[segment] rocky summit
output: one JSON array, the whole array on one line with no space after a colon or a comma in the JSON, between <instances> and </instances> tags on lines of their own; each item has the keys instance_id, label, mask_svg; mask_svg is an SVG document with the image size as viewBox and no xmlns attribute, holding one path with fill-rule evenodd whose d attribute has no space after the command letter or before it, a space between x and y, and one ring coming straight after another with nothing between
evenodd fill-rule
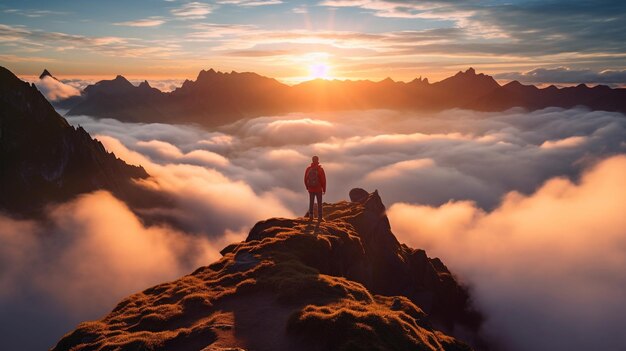
<instances>
[{"instance_id":1,"label":"rocky summit","mask_svg":"<svg viewBox=\"0 0 626 351\"><path fill-rule=\"evenodd\" d=\"M480 332L482 317L471 305L469 295L439 259L429 258L423 250L416 250L399 243L393 234L380 195L361 190L354 192L355 200L323 205L324 220L319 223L303 217L294 219L274 218L257 223L243 242L232 244L222 249L222 259L175 281L158 285L124 299L109 314L99 321L84 322L61 339L53 350L373 350L466 350L487 348Z\"/></svg>"}]
</instances>

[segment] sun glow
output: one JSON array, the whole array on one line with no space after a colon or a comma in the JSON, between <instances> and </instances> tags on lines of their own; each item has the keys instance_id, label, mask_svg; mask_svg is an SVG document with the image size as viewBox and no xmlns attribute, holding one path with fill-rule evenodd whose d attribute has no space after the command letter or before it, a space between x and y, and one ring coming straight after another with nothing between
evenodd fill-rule
<instances>
[{"instance_id":1,"label":"sun glow","mask_svg":"<svg viewBox=\"0 0 626 351\"><path fill-rule=\"evenodd\" d=\"M309 77L312 79L329 79L330 68L327 64L323 63L316 63L309 66Z\"/></svg>"}]
</instances>

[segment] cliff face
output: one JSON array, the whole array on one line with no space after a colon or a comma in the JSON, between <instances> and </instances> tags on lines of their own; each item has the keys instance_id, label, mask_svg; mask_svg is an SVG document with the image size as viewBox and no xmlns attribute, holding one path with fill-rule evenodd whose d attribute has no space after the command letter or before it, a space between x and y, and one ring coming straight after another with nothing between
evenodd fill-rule
<instances>
[{"instance_id":1,"label":"cliff face","mask_svg":"<svg viewBox=\"0 0 626 351\"><path fill-rule=\"evenodd\" d=\"M63 201L77 194L100 189L108 189L122 198L129 192L132 178L144 178L148 176L142 167L128 165L113 154L106 151L102 144L93 138L82 128L74 128L62 117L58 114L36 87L22 81L5 68L0 67L0 209L21 213L37 213L48 201Z\"/></svg>"},{"instance_id":2,"label":"cliff face","mask_svg":"<svg viewBox=\"0 0 626 351\"><path fill-rule=\"evenodd\" d=\"M355 202L342 202L324 205L324 221L319 224L303 218L291 219L275 218L257 223L251 230L246 241L230 245L222 251L223 258L178 280L153 287L124 299L109 315L98 321L81 323L76 330L63 337L53 350L215 350L235 348L255 350L471 350L467 344L447 334L463 334L466 340L484 349L479 332L481 317L469 304L467 291L458 284L440 260L428 258L424 250L415 250L399 243L392 233L380 196L375 192Z\"/></svg>"}]
</instances>

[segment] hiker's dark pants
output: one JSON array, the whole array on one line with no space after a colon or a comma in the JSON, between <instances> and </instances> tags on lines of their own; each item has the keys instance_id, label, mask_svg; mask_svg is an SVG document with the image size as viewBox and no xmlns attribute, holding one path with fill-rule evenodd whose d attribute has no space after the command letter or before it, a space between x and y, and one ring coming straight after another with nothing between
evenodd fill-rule
<instances>
[{"instance_id":1,"label":"hiker's dark pants","mask_svg":"<svg viewBox=\"0 0 626 351\"><path fill-rule=\"evenodd\" d=\"M322 192L309 192L309 200L310 198L309 205L309 214L310 218L313 218L313 213L314 215L313 209L315 198L317 198L318 212L318 219L322 219Z\"/></svg>"}]
</instances>

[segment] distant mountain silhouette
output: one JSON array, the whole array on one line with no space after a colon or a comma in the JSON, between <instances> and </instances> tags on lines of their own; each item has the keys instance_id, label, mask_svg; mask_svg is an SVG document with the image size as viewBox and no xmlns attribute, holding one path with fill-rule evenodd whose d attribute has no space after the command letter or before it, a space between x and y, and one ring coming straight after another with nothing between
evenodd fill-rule
<instances>
[{"instance_id":1,"label":"distant mountain silhouette","mask_svg":"<svg viewBox=\"0 0 626 351\"><path fill-rule=\"evenodd\" d=\"M135 86L122 76L118 75L114 80L103 80L91 85L87 86L82 93L82 98L73 106L67 106L71 108L69 115L88 115L106 118L114 118L126 121L141 122L145 120L145 116L149 115L156 120L164 119L162 113L154 105L167 96L157 89L150 87L147 82L142 83L139 87Z\"/></svg>"},{"instance_id":2,"label":"distant mountain silhouette","mask_svg":"<svg viewBox=\"0 0 626 351\"><path fill-rule=\"evenodd\" d=\"M99 189L106 189L123 198L131 192L131 178L146 178L148 175L142 167L129 165L119 159L112 153L107 152L100 142L92 138L82 127L75 128L59 115L35 86L22 81L4 67L0 67L0 209L18 213L35 214L48 202L64 201L78 194Z\"/></svg>"},{"instance_id":3,"label":"distant mountain silhouette","mask_svg":"<svg viewBox=\"0 0 626 351\"><path fill-rule=\"evenodd\" d=\"M600 85L590 88L583 84L573 87L558 88L553 86L540 89L532 85L523 85L517 81L513 81L468 103L465 107L472 109L484 111L498 111L514 107L522 107L533 110L554 106L558 107L569 108L581 105L596 110L616 111L626 113L626 89L613 89L604 85Z\"/></svg>"},{"instance_id":4,"label":"distant mountain silhouette","mask_svg":"<svg viewBox=\"0 0 626 351\"><path fill-rule=\"evenodd\" d=\"M382 201L377 192L369 194L362 190L363 195L355 202L344 201L332 204L324 204L325 221L318 225L302 217L294 219L274 218L257 223L250 231L246 241L226 246L220 260L175 281L161 284L125 298L106 316L99 321L85 322L63 337L53 350L235 350L443 350L452 351L471 350L466 341L483 350L490 348L481 335L482 316L471 306L468 292L438 258L429 258L425 252L400 244L392 232Z\"/></svg>"},{"instance_id":5,"label":"distant mountain silhouette","mask_svg":"<svg viewBox=\"0 0 626 351\"><path fill-rule=\"evenodd\" d=\"M277 81L254 73L223 73L212 70L201 71L195 81L185 81L181 87L167 94L151 87L145 82L136 88L122 76L108 81L101 81L84 89L83 98L74 101L67 115L85 115L114 118L124 121L140 122L195 123L208 127L231 123L239 119L278 113L373 109L391 109L437 111L453 108L460 108L484 111L500 111L515 107L520 107L532 110L553 106L568 108L579 105L599 110L626 112L626 89L612 89L606 86L590 88L583 85L564 88L549 87L544 89L523 85L517 81L501 86L490 76L476 73L473 68L432 84L426 79L416 79L410 82L396 82L389 78L378 82L367 81L311 80L291 87Z\"/></svg>"}]
</instances>

